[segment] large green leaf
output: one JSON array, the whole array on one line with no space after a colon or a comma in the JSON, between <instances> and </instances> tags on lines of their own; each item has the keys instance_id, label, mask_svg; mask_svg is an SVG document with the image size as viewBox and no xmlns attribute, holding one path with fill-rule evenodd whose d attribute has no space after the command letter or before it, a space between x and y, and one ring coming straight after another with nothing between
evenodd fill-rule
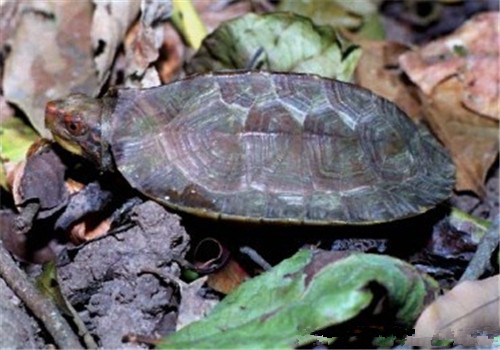
<instances>
[{"instance_id":1,"label":"large green leaf","mask_svg":"<svg viewBox=\"0 0 500 350\"><path fill-rule=\"evenodd\" d=\"M185 69L189 74L215 71L254 68L273 71L310 73L332 78L349 81L361 54L361 50L336 33L332 27L326 26L316 26L308 18L288 13L275 13L260 15L251 13L223 24L204 40L201 47Z\"/></svg>"},{"instance_id":2,"label":"large green leaf","mask_svg":"<svg viewBox=\"0 0 500 350\"><path fill-rule=\"evenodd\" d=\"M290 348L310 342L312 332L350 320L370 305L375 295L370 287L374 283L381 286L386 290L389 303L395 311L398 324L411 325L424 307L424 300L432 300L437 289L437 283L408 264L395 258L371 254L302 250L292 257L284 261L269 271L245 283L219 303L208 317L186 327L163 340L159 347L164 349L251 348Z\"/></svg>"}]
</instances>

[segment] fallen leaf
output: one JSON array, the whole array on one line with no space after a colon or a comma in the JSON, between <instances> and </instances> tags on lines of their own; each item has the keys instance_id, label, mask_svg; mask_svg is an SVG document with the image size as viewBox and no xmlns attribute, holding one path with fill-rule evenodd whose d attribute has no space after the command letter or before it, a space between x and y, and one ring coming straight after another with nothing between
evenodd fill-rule
<instances>
[{"instance_id":1,"label":"fallen leaf","mask_svg":"<svg viewBox=\"0 0 500 350\"><path fill-rule=\"evenodd\" d=\"M466 107L482 115L488 116L493 118L500 119L500 64L498 52L495 54L488 54L483 57L472 57L467 60L467 67L464 76L464 89L462 101ZM499 34L495 39L497 44L496 47L498 50L498 42L500 39Z\"/></svg>"},{"instance_id":2,"label":"fallen leaf","mask_svg":"<svg viewBox=\"0 0 500 350\"><path fill-rule=\"evenodd\" d=\"M95 63L97 71L98 79L101 85L105 82L109 74L110 68L115 58L116 52L123 41L127 31L139 13L141 2L140 0L121 1L105 0L93 0L95 7L93 15L91 32L92 44L95 54Z\"/></svg>"},{"instance_id":3,"label":"fallen leaf","mask_svg":"<svg viewBox=\"0 0 500 350\"><path fill-rule=\"evenodd\" d=\"M355 74L357 83L379 95L384 97L398 105L409 116L415 121L421 121L421 105L418 99L418 94L413 86L409 85L403 78L402 73L398 66L398 57L404 52L408 50L407 46L398 43L385 41L380 41L358 40L356 43L362 47L363 53L356 68Z\"/></svg>"},{"instance_id":4,"label":"fallen leaf","mask_svg":"<svg viewBox=\"0 0 500 350\"><path fill-rule=\"evenodd\" d=\"M147 88L161 85L160 75L153 64L159 57L159 48L162 44L163 38L163 30L160 28L154 28L145 26L140 21L131 28L124 41L125 53L125 61L123 67L125 78L124 86L130 88Z\"/></svg>"},{"instance_id":5,"label":"fallen leaf","mask_svg":"<svg viewBox=\"0 0 500 350\"><path fill-rule=\"evenodd\" d=\"M498 122L481 116L464 107L461 101L463 86L457 77L453 77L436 86L430 96L422 96L423 107L426 118L434 132L450 152L457 167L457 182L455 188L459 191L471 190L483 198L485 194L484 183L488 170L497 157L499 144L498 139Z\"/></svg>"},{"instance_id":6,"label":"fallen leaf","mask_svg":"<svg viewBox=\"0 0 500 350\"><path fill-rule=\"evenodd\" d=\"M0 184L4 189L9 190L7 177L12 179L15 175L11 171L16 168L18 163L23 161L29 148L39 137L37 133L21 119L14 116L14 111L6 102L4 98L0 94Z\"/></svg>"},{"instance_id":7,"label":"fallen leaf","mask_svg":"<svg viewBox=\"0 0 500 350\"><path fill-rule=\"evenodd\" d=\"M172 0L174 11L171 20L174 25L182 35L189 46L195 49L198 49L206 35L206 30L204 24L199 17L197 12L192 3L191 0Z\"/></svg>"},{"instance_id":8,"label":"fallen leaf","mask_svg":"<svg viewBox=\"0 0 500 350\"><path fill-rule=\"evenodd\" d=\"M69 231L69 237L73 244L78 245L98 238L106 235L109 231L111 227L112 221L110 217L103 219L101 215L93 215L89 214L83 218L83 220L73 225Z\"/></svg>"},{"instance_id":9,"label":"fallen leaf","mask_svg":"<svg viewBox=\"0 0 500 350\"><path fill-rule=\"evenodd\" d=\"M413 52L406 53L400 57L400 64L412 81L416 83L426 95L430 95L436 85L453 76L458 76L460 82L463 86L461 96L462 103L476 113L496 119L500 119L500 66L499 62L500 18L500 12L491 12L478 15L468 21L452 34L432 42Z\"/></svg>"},{"instance_id":10,"label":"fallen leaf","mask_svg":"<svg viewBox=\"0 0 500 350\"><path fill-rule=\"evenodd\" d=\"M141 15L140 20L145 26L150 27L154 26L155 23L168 20L171 16L173 11L173 5L171 0L141 0L141 6L140 4L141 11Z\"/></svg>"},{"instance_id":11,"label":"fallen leaf","mask_svg":"<svg viewBox=\"0 0 500 350\"><path fill-rule=\"evenodd\" d=\"M320 2L313 2L305 0L286 0L281 2L278 8L281 11L289 11L311 18L317 25L329 25L337 27L356 28L361 26L363 22L363 17L377 12L377 5L375 1L357 1L357 2L337 0L324 0Z\"/></svg>"},{"instance_id":12,"label":"fallen leaf","mask_svg":"<svg viewBox=\"0 0 500 350\"><path fill-rule=\"evenodd\" d=\"M175 79L181 71L186 49L178 32L173 27L171 24L167 23L164 27L164 41L160 57L156 65L157 67L160 78L163 83L167 83Z\"/></svg>"},{"instance_id":13,"label":"fallen leaf","mask_svg":"<svg viewBox=\"0 0 500 350\"><path fill-rule=\"evenodd\" d=\"M224 23L203 40L202 46L188 64L186 70L189 74L215 71L241 69L257 69L286 72L296 72L316 74L346 81L350 80L361 53L359 49L337 33L331 26L317 26L307 18L289 13L274 13L258 15L252 13Z\"/></svg>"},{"instance_id":14,"label":"fallen leaf","mask_svg":"<svg viewBox=\"0 0 500 350\"><path fill-rule=\"evenodd\" d=\"M203 319L219 302L218 300L205 298L200 295L200 291L208 278L208 275L197 279L188 284L179 279L175 279L180 288L181 300L178 310L178 316L176 324L176 329L177 331L196 321Z\"/></svg>"},{"instance_id":15,"label":"fallen leaf","mask_svg":"<svg viewBox=\"0 0 500 350\"><path fill-rule=\"evenodd\" d=\"M223 22L242 16L252 11L252 4L248 1L231 2L221 1L194 1L193 3L194 7L199 14L209 34Z\"/></svg>"},{"instance_id":16,"label":"fallen leaf","mask_svg":"<svg viewBox=\"0 0 500 350\"><path fill-rule=\"evenodd\" d=\"M248 274L236 260L230 258L229 260L221 270L212 273L208 275L207 285L213 289L221 293L225 294L229 294L235 289L242 283L249 278Z\"/></svg>"},{"instance_id":17,"label":"fallen leaf","mask_svg":"<svg viewBox=\"0 0 500 350\"><path fill-rule=\"evenodd\" d=\"M127 60L127 65L126 76L139 77L143 76L150 65L158 59L159 55L159 49L163 43L164 39L164 30L158 23L167 19L171 16L173 9L171 2L167 1L161 1L141 0L141 14L138 22L127 35L125 41L125 48ZM149 87L157 85L148 85L140 87ZM157 80L159 86L161 81Z\"/></svg>"},{"instance_id":18,"label":"fallen leaf","mask_svg":"<svg viewBox=\"0 0 500 350\"><path fill-rule=\"evenodd\" d=\"M499 290L500 276L496 275L487 279L478 281L467 281L459 284L454 288L439 298L425 309L415 324L415 335L407 339L404 345L430 347L431 339L443 340L447 338L452 338L455 345L471 346L478 345L478 339L470 336L479 331L485 331L489 334L494 334L500 332L499 309ZM489 346L494 342L490 339Z\"/></svg>"},{"instance_id":19,"label":"fallen leaf","mask_svg":"<svg viewBox=\"0 0 500 350\"><path fill-rule=\"evenodd\" d=\"M51 99L59 98L74 92L80 92L93 95L97 92L97 83L92 56L92 50L90 38L90 30L92 11L92 3L88 1L68 2L32 1L23 3L22 16L12 41L11 50L5 61L5 68L3 80L3 87L6 99L20 107L27 116L34 128L44 137L50 138L51 134L44 128L44 110L46 102Z\"/></svg>"},{"instance_id":20,"label":"fallen leaf","mask_svg":"<svg viewBox=\"0 0 500 350\"><path fill-rule=\"evenodd\" d=\"M391 314L395 314L396 322L402 325L412 325L422 310L426 301L433 298L437 290L437 283L408 264L397 259L381 255L313 250L302 250L265 273L245 282L220 302L208 316L199 322L194 323L163 339L159 347L167 349L226 348L292 348L309 343L312 339L311 334L327 327L340 324L353 319L369 306L380 302L372 288L376 283L387 293L381 296L391 307Z\"/></svg>"},{"instance_id":21,"label":"fallen leaf","mask_svg":"<svg viewBox=\"0 0 500 350\"><path fill-rule=\"evenodd\" d=\"M216 239L208 237L199 242L193 252L193 264L196 272L208 275L207 285L217 291L224 294L228 294L250 277L242 266L231 256L231 252Z\"/></svg>"},{"instance_id":22,"label":"fallen leaf","mask_svg":"<svg viewBox=\"0 0 500 350\"><path fill-rule=\"evenodd\" d=\"M10 117L2 118L0 124L0 155L2 159L2 162L16 162L24 159L27 152L30 147L39 137L33 129L24 123L22 119L11 116ZM0 96L0 109L8 109L7 105L1 105L1 103L5 101Z\"/></svg>"}]
</instances>

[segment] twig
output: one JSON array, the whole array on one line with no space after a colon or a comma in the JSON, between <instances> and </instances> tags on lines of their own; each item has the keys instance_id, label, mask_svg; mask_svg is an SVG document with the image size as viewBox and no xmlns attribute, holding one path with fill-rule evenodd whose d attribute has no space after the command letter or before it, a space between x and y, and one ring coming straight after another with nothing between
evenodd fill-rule
<instances>
[{"instance_id":1,"label":"twig","mask_svg":"<svg viewBox=\"0 0 500 350\"><path fill-rule=\"evenodd\" d=\"M484 273L488 266L492 255L499 243L499 225L500 217L497 216L489 228L487 232L483 237L479 243L476 252L465 271L461 278L460 277L459 283L468 280L476 280Z\"/></svg>"},{"instance_id":2,"label":"twig","mask_svg":"<svg viewBox=\"0 0 500 350\"><path fill-rule=\"evenodd\" d=\"M260 266L263 270L267 271L271 269L273 267L258 253L254 249L247 246L244 246L240 248L240 252L247 255L253 262Z\"/></svg>"},{"instance_id":3,"label":"twig","mask_svg":"<svg viewBox=\"0 0 500 350\"><path fill-rule=\"evenodd\" d=\"M15 293L33 313L38 318L43 322L43 324L59 348L64 349L83 349L77 337L74 333L53 302L40 293L28 279L26 275L16 264L10 255L4 247L0 240L0 275Z\"/></svg>"}]
</instances>

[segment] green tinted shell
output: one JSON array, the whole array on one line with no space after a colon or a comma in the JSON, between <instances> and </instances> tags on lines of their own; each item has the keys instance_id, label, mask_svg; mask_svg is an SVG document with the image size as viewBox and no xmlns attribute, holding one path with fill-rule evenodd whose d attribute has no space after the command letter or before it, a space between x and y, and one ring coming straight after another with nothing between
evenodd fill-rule
<instances>
[{"instance_id":1,"label":"green tinted shell","mask_svg":"<svg viewBox=\"0 0 500 350\"><path fill-rule=\"evenodd\" d=\"M242 220L291 223L334 224L339 223L357 224L381 222L412 216L423 212L450 196L454 182L455 168L446 152L431 135L419 128L394 104L366 90L350 84L310 75L253 72L194 76L159 87L145 90L119 90L108 128L111 148L118 169L133 187L150 197L170 207L203 216Z\"/></svg>"}]
</instances>

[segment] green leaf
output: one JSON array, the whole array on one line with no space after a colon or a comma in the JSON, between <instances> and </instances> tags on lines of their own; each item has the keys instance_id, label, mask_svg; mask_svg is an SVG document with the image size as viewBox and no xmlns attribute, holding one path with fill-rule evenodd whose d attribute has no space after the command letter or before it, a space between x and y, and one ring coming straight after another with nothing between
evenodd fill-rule
<instances>
[{"instance_id":1,"label":"green leaf","mask_svg":"<svg viewBox=\"0 0 500 350\"><path fill-rule=\"evenodd\" d=\"M185 39L189 46L195 49L198 49L203 39L206 35L206 30L204 25L190 0L173 0L172 2L174 11L171 18L173 23Z\"/></svg>"},{"instance_id":2,"label":"green leaf","mask_svg":"<svg viewBox=\"0 0 500 350\"><path fill-rule=\"evenodd\" d=\"M375 282L385 288L389 303L396 311L396 319L399 324L411 326L424 307L424 301L432 301L438 287L435 281L421 274L409 264L394 258L370 254L303 250L265 273L246 282L216 306L208 317L190 325L164 339L158 347L166 349L235 348L292 348L308 343L313 339L311 333L352 319L371 304L375 295L369 287Z\"/></svg>"},{"instance_id":3,"label":"green leaf","mask_svg":"<svg viewBox=\"0 0 500 350\"><path fill-rule=\"evenodd\" d=\"M356 32L358 35L368 39L383 39L385 35L378 12L379 0L366 0L362 1L342 0L324 0L320 1L300 0L283 0L278 7L280 11L288 11L308 17L318 25L329 25L337 28L342 27Z\"/></svg>"},{"instance_id":4,"label":"green leaf","mask_svg":"<svg viewBox=\"0 0 500 350\"><path fill-rule=\"evenodd\" d=\"M377 40L381 40L385 39L385 32L379 15L376 13L366 17L363 25L356 33L357 35L366 39Z\"/></svg>"},{"instance_id":5,"label":"green leaf","mask_svg":"<svg viewBox=\"0 0 500 350\"><path fill-rule=\"evenodd\" d=\"M6 189L8 189L7 180L7 173L6 164L9 163L14 164L25 159L26 154L31 145L39 138L38 134L29 126L19 118L12 117L8 117L0 123L0 185Z\"/></svg>"},{"instance_id":6,"label":"green leaf","mask_svg":"<svg viewBox=\"0 0 500 350\"><path fill-rule=\"evenodd\" d=\"M332 27L326 26L316 26L307 18L289 13L275 13L260 15L251 13L231 21L225 22L203 41L202 46L185 69L189 74L213 71L255 68L265 70L284 72L296 72L316 74L326 77L349 81L361 54L361 50L336 33Z\"/></svg>"},{"instance_id":7,"label":"green leaf","mask_svg":"<svg viewBox=\"0 0 500 350\"><path fill-rule=\"evenodd\" d=\"M16 162L25 158L26 153L33 142L39 138L38 134L28 125L19 118L12 117L0 123L0 154L3 160L7 159L9 161Z\"/></svg>"}]
</instances>

